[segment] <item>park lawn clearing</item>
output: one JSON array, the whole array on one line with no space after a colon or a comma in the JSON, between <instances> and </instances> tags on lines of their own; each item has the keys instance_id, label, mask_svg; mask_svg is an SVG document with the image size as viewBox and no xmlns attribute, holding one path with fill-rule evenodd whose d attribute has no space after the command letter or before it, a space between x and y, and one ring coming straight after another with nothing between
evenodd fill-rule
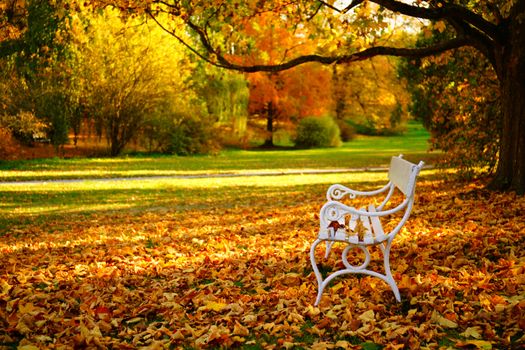
<instances>
[{"instance_id":1,"label":"park lawn clearing","mask_svg":"<svg viewBox=\"0 0 525 350\"><path fill-rule=\"evenodd\" d=\"M480 183L444 182L432 171L425 170L418 182L414 212L402 232L397 236L391 256L392 269L403 299L397 304L388 286L375 278L350 276L337 279L326 289L319 307L313 307L317 287L309 262L308 250L317 233L317 216L328 184L335 182L350 183L360 188L371 188L383 183L387 173L321 174L235 178L102 181L0 186L3 232L0 236L0 347L25 349L70 347L130 348L319 348L430 348L448 347L483 349L515 348L524 343L525 276L525 198L485 191Z\"/></svg>"},{"instance_id":2,"label":"park lawn clearing","mask_svg":"<svg viewBox=\"0 0 525 350\"><path fill-rule=\"evenodd\" d=\"M440 156L439 152L427 153L429 133L419 124L409 122L407 134L403 135L383 137L360 136L338 148L311 149L241 150L236 149L224 150L217 155L186 157L163 155L132 155L115 158L85 158L33 160L0 162L0 182L18 181L76 179L120 178L141 177L193 176L211 174L231 174L235 175L258 172L284 172L301 170L306 171L319 170L388 167L391 157L403 153L406 158L415 162L423 160L428 164L433 164Z\"/></svg>"}]
</instances>

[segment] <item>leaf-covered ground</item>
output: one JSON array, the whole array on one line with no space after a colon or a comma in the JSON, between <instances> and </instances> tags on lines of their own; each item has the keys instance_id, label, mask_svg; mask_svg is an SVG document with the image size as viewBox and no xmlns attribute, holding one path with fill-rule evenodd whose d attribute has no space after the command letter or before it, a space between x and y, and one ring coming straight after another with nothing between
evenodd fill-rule
<instances>
[{"instance_id":1,"label":"leaf-covered ground","mask_svg":"<svg viewBox=\"0 0 525 350\"><path fill-rule=\"evenodd\" d=\"M318 308L313 306L317 288L309 259L309 248L316 236L318 212L322 204L326 185L263 188L234 188L229 197L222 196L186 199L193 204L182 208L157 207L149 211L125 211L85 216L63 217L11 230L0 238L0 348L112 348L117 349L150 348L312 348L417 349L421 348L510 349L523 347L525 322L525 198L485 191L480 184L458 184L427 179L418 184L416 206L405 230L396 237L391 257L393 273L401 292L402 302L398 304L386 283L371 277L347 276L335 280L326 290ZM322 271L327 272L337 256L333 253L329 261L323 261Z\"/></svg>"}]
</instances>

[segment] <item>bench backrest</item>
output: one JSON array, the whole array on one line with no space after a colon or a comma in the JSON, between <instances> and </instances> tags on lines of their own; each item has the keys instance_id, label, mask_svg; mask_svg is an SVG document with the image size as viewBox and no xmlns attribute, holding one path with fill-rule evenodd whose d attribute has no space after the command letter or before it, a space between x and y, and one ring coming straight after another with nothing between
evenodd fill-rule
<instances>
[{"instance_id":1,"label":"bench backrest","mask_svg":"<svg viewBox=\"0 0 525 350\"><path fill-rule=\"evenodd\" d=\"M414 164L404 159L399 156L392 157L389 172L389 178L392 183L402 192L409 197L413 195L415 183L417 177L424 163L420 161L419 165Z\"/></svg>"}]
</instances>

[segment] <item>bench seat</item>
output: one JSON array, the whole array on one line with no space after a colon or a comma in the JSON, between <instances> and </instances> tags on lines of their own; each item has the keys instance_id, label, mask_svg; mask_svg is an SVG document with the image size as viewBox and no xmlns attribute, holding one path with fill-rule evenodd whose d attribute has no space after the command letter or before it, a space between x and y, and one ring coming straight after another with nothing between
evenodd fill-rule
<instances>
[{"instance_id":1,"label":"bench seat","mask_svg":"<svg viewBox=\"0 0 525 350\"><path fill-rule=\"evenodd\" d=\"M318 238L322 240L330 240L343 242L347 242L353 244L376 245L386 240L387 237L384 232L382 224L378 216L367 216L351 215L348 225L344 225L344 223L339 222L324 230L320 230ZM376 208L372 203L367 209L363 208L359 209L361 211L365 211L369 213L376 213ZM364 232L359 232L357 231L360 227L364 228ZM363 233L361 238L359 233Z\"/></svg>"}]
</instances>

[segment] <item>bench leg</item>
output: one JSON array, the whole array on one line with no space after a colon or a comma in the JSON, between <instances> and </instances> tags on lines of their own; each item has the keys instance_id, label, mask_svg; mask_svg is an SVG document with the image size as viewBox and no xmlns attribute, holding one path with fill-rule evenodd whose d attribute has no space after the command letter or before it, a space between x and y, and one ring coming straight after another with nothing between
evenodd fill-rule
<instances>
[{"instance_id":1,"label":"bench leg","mask_svg":"<svg viewBox=\"0 0 525 350\"><path fill-rule=\"evenodd\" d=\"M370 256L366 247L360 246L349 246L344 249L342 258L346 268L333 273L323 280L322 275L319 270L315 257L315 250L318 244L322 242L320 239L316 239L312 245L310 251L310 258L313 270L317 280L318 288L317 296L314 305L318 306L325 288L333 279L344 274L359 273L369 275L380 279L387 283L393 292L397 302L401 302L401 299L399 290L391 272L389 258L392 241L387 241L386 243L382 248L383 253L385 274L381 274L377 272L366 269L367 266L370 260ZM360 267L354 267L350 265L346 259L346 255L352 247L358 247L364 251L366 256L365 261Z\"/></svg>"},{"instance_id":2,"label":"bench leg","mask_svg":"<svg viewBox=\"0 0 525 350\"><path fill-rule=\"evenodd\" d=\"M326 248L325 255L325 259L328 259L331 249L334 243L333 241L326 241Z\"/></svg>"},{"instance_id":3,"label":"bench leg","mask_svg":"<svg viewBox=\"0 0 525 350\"><path fill-rule=\"evenodd\" d=\"M384 249L382 249L383 253L384 260L385 278L382 278L391 288L395 296L397 302L401 302L400 292L394 279L391 272L389 259L392 242L391 240L388 240L384 247Z\"/></svg>"},{"instance_id":4,"label":"bench leg","mask_svg":"<svg viewBox=\"0 0 525 350\"><path fill-rule=\"evenodd\" d=\"M324 286L322 276L317 265L317 263L315 257L315 250L318 244L322 242L321 240L317 239L316 239L312 245L310 251L310 257L312 268L316 277L317 282L318 286L318 291L315 303L314 304L316 307L319 303L324 289ZM329 252L328 250L328 245L326 254L327 256ZM330 247L331 249L331 244Z\"/></svg>"}]
</instances>

